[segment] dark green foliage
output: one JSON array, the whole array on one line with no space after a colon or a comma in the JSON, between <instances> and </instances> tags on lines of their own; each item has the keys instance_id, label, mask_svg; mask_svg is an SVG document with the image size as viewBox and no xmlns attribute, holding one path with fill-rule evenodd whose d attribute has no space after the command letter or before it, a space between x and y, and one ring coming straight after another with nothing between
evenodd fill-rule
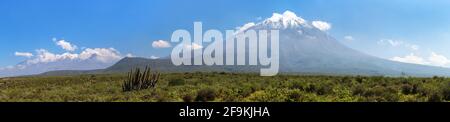
<instances>
[{"instance_id":1,"label":"dark green foliage","mask_svg":"<svg viewBox=\"0 0 450 122\"><path fill-rule=\"evenodd\" d=\"M169 79L169 81L168 85L171 86L175 86L184 85L185 84L185 80L181 78L171 78L173 79Z\"/></svg>"},{"instance_id":2,"label":"dark green foliage","mask_svg":"<svg viewBox=\"0 0 450 122\"><path fill-rule=\"evenodd\" d=\"M353 95L363 96L362 95L364 94L365 90L365 89L363 85L357 85L353 87L352 90Z\"/></svg>"},{"instance_id":3,"label":"dark green foliage","mask_svg":"<svg viewBox=\"0 0 450 122\"><path fill-rule=\"evenodd\" d=\"M213 101L216 97L216 92L215 90L210 88L205 88L207 89L202 89L198 91L197 96L195 99L195 101L202 102Z\"/></svg>"},{"instance_id":4,"label":"dark green foliage","mask_svg":"<svg viewBox=\"0 0 450 122\"><path fill-rule=\"evenodd\" d=\"M308 84L305 84L305 82L299 81L292 81L290 88L294 89L298 89L305 90Z\"/></svg>"},{"instance_id":5,"label":"dark green foliage","mask_svg":"<svg viewBox=\"0 0 450 122\"><path fill-rule=\"evenodd\" d=\"M193 102L193 97L190 95L184 95L186 96L182 96L184 97L182 98L184 102Z\"/></svg>"},{"instance_id":6,"label":"dark green foliage","mask_svg":"<svg viewBox=\"0 0 450 122\"><path fill-rule=\"evenodd\" d=\"M436 92L432 93L430 96L429 94L428 102L441 102L442 101L442 97L443 96L439 95L439 93Z\"/></svg>"},{"instance_id":7,"label":"dark green foliage","mask_svg":"<svg viewBox=\"0 0 450 122\"><path fill-rule=\"evenodd\" d=\"M142 71L138 68L136 68L135 72L131 71L128 74L128 75L127 79L123 82L122 87L122 89L124 92L129 91L146 89L150 88L154 88L156 84L158 81L160 74L156 72L157 73L152 73L149 67L147 67L141 72Z\"/></svg>"},{"instance_id":8,"label":"dark green foliage","mask_svg":"<svg viewBox=\"0 0 450 122\"><path fill-rule=\"evenodd\" d=\"M289 97L289 101L292 102L300 101L300 100L303 96L304 93L301 92L297 90L296 92L295 90L291 92L288 97Z\"/></svg>"},{"instance_id":9,"label":"dark green foliage","mask_svg":"<svg viewBox=\"0 0 450 122\"><path fill-rule=\"evenodd\" d=\"M406 84L401 87L402 91L402 93L407 95L411 94L415 94L417 92L416 89L417 89L415 85Z\"/></svg>"},{"instance_id":10,"label":"dark green foliage","mask_svg":"<svg viewBox=\"0 0 450 122\"><path fill-rule=\"evenodd\" d=\"M446 101L450 101L450 81L449 81L445 84L447 85L444 85L443 93L444 97L444 98Z\"/></svg>"}]
</instances>

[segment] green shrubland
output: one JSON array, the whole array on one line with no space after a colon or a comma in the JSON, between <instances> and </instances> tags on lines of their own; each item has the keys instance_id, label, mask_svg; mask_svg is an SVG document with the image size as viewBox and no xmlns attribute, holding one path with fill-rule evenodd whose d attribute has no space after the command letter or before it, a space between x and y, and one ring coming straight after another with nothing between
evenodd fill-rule
<instances>
[{"instance_id":1,"label":"green shrubland","mask_svg":"<svg viewBox=\"0 0 450 122\"><path fill-rule=\"evenodd\" d=\"M121 74L99 75L60 76L56 77L28 77L6 78L0 79L0 101L41 101L82 102L88 101L101 102L123 102L127 101L136 102L439 102L450 101L450 79L442 77L422 78L407 77L357 76L323 76L301 75L280 75L272 77L262 77L257 74L233 73L202 73L198 72L196 73L169 73L161 74L157 83L149 89L142 89L124 90L123 85L129 76Z\"/></svg>"}]
</instances>

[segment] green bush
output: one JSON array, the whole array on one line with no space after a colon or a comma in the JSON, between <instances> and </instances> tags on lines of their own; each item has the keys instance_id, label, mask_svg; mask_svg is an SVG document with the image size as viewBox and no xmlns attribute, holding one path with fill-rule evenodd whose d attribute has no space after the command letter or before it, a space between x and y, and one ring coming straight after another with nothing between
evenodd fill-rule
<instances>
[{"instance_id":1,"label":"green bush","mask_svg":"<svg viewBox=\"0 0 450 122\"><path fill-rule=\"evenodd\" d=\"M448 85L445 85L443 90L444 98L446 101L450 101L450 82L445 83Z\"/></svg>"},{"instance_id":2,"label":"green bush","mask_svg":"<svg viewBox=\"0 0 450 122\"><path fill-rule=\"evenodd\" d=\"M202 102L212 101L215 100L216 96L216 92L215 90L210 88L205 88L207 89L203 89L199 90L195 99L195 101Z\"/></svg>"},{"instance_id":3,"label":"green bush","mask_svg":"<svg viewBox=\"0 0 450 122\"><path fill-rule=\"evenodd\" d=\"M332 92L333 86L331 85L326 84L322 85L318 88L316 92L318 95L322 95L329 94Z\"/></svg>"},{"instance_id":4,"label":"green bush","mask_svg":"<svg viewBox=\"0 0 450 122\"><path fill-rule=\"evenodd\" d=\"M355 95L364 95L365 91L365 89L363 85L357 85L353 87L352 90L352 94Z\"/></svg>"},{"instance_id":5,"label":"green bush","mask_svg":"<svg viewBox=\"0 0 450 122\"><path fill-rule=\"evenodd\" d=\"M305 82L301 81L292 81L290 87L292 89L296 89L305 90L306 86L307 87Z\"/></svg>"},{"instance_id":6,"label":"green bush","mask_svg":"<svg viewBox=\"0 0 450 122\"><path fill-rule=\"evenodd\" d=\"M171 86L177 86L184 85L185 84L185 80L181 78L171 78L173 79L169 79L168 85Z\"/></svg>"},{"instance_id":7,"label":"green bush","mask_svg":"<svg viewBox=\"0 0 450 122\"><path fill-rule=\"evenodd\" d=\"M194 99L193 98L191 95L184 95L186 96L182 96L184 97L182 98L184 102L193 102Z\"/></svg>"},{"instance_id":8,"label":"green bush","mask_svg":"<svg viewBox=\"0 0 450 122\"><path fill-rule=\"evenodd\" d=\"M402 93L407 95L411 94L415 94L414 86L412 86L408 84L404 84L401 88Z\"/></svg>"},{"instance_id":9,"label":"green bush","mask_svg":"<svg viewBox=\"0 0 450 122\"><path fill-rule=\"evenodd\" d=\"M436 92L432 93L430 96L429 94L428 101L429 102L442 102L443 100L443 99L440 93Z\"/></svg>"},{"instance_id":10,"label":"green bush","mask_svg":"<svg viewBox=\"0 0 450 122\"><path fill-rule=\"evenodd\" d=\"M297 90L293 90L289 93L288 100L290 102L298 102L302 101L302 98L305 93L301 92L300 90L296 89Z\"/></svg>"},{"instance_id":11,"label":"green bush","mask_svg":"<svg viewBox=\"0 0 450 122\"><path fill-rule=\"evenodd\" d=\"M257 91L253 93L246 98L246 101L263 102L283 102L290 101L288 97L289 97L289 94L290 90L288 89L279 89L269 88L264 90L258 91Z\"/></svg>"}]
</instances>

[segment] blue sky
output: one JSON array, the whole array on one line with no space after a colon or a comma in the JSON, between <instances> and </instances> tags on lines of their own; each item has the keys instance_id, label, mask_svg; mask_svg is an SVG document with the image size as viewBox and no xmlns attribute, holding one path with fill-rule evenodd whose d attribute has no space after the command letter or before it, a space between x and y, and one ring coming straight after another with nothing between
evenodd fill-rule
<instances>
[{"instance_id":1,"label":"blue sky","mask_svg":"<svg viewBox=\"0 0 450 122\"><path fill-rule=\"evenodd\" d=\"M53 53L61 54L68 51L55 44L57 43L52 39L63 40L79 48L71 53L79 53L86 48L114 48L123 55L130 53L136 56L147 57L154 56L161 57L169 55L170 48L152 48L152 42L158 40L169 40L172 32L178 29L191 29L194 21L202 21L204 30L212 28L222 30L235 28L249 22L257 22L269 17L275 12L281 13L287 10L293 11L299 16L309 21L320 20L331 24L332 28L326 32L346 45L357 50L382 58L407 62L450 67L450 22L450 0L435 0L431 1L419 0L346 0L333 1L327 0L243 0L140 0L38 0L0 0L0 67L12 66L29 58L22 56L16 56L14 52L27 52L35 54L37 49L45 49Z\"/></svg>"}]
</instances>

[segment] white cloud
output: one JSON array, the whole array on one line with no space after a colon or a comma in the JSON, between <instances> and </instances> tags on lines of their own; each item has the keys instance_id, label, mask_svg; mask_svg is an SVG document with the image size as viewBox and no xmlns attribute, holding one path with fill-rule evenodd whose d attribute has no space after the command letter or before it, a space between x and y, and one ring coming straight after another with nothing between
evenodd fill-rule
<instances>
[{"instance_id":1,"label":"white cloud","mask_svg":"<svg viewBox=\"0 0 450 122\"><path fill-rule=\"evenodd\" d=\"M64 40L58 40L60 41L56 41L56 44L62 48L67 51L74 51L78 48L77 47L76 45L72 45L71 43ZM53 40L55 40L54 38Z\"/></svg>"},{"instance_id":2,"label":"white cloud","mask_svg":"<svg viewBox=\"0 0 450 122\"><path fill-rule=\"evenodd\" d=\"M27 63L31 64L42 63L54 62L67 59L74 59L78 57L78 54L65 53L61 54L55 54L48 51L44 49L40 49L36 50L37 53L36 58L32 59L27 61Z\"/></svg>"},{"instance_id":3,"label":"white cloud","mask_svg":"<svg viewBox=\"0 0 450 122\"><path fill-rule=\"evenodd\" d=\"M162 40L156 40L158 41L153 41L152 46L152 47L157 48L167 48L171 47L171 44L169 42Z\"/></svg>"},{"instance_id":4,"label":"white cloud","mask_svg":"<svg viewBox=\"0 0 450 122\"><path fill-rule=\"evenodd\" d=\"M102 62L112 62L121 59L120 52L113 48L96 48L90 49L92 48L88 48L83 51L83 52L78 55L80 56L79 58L83 60L88 59L94 56L95 56L96 59Z\"/></svg>"},{"instance_id":5,"label":"white cloud","mask_svg":"<svg viewBox=\"0 0 450 122\"><path fill-rule=\"evenodd\" d=\"M412 49L413 50L419 50L419 46L417 45L409 45L408 47Z\"/></svg>"},{"instance_id":6,"label":"white cloud","mask_svg":"<svg viewBox=\"0 0 450 122\"><path fill-rule=\"evenodd\" d=\"M442 55L438 54L434 52L432 52L429 57L425 59L425 58L418 56L413 53L410 54L406 56L402 57L394 57L389 60L391 60L400 62L418 64L427 65L443 67L450 67L450 59Z\"/></svg>"},{"instance_id":7,"label":"white cloud","mask_svg":"<svg viewBox=\"0 0 450 122\"><path fill-rule=\"evenodd\" d=\"M113 48L87 48L79 54L73 53L68 53L68 52L60 54L56 54L52 53L47 50L43 49L39 49L35 51L37 52L36 58L28 60L27 61L28 64L46 63L67 60L84 60L91 59L91 58L97 61L104 62L104 63L113 62L118 60L122 58L122 57L118 51Z\"/></svg>"},{"instance_id":8,"label":"white cloud","mask_svg":"<svg viewBox=\"0 0 450 122\"><path fill-rule=\"evenodd\" d=\"M395 40L389 39L382 39L377 42L380 45L388 45L393 47L397 47L402 46L408 48L408 49L416 51L419 50L420 46L416 45L417 44L412 44L402 41Z\"/></svg>"},{"instance_id":9,"label":"white cloud","mask_svg":"<svg viewBox=\"0 0 450 122\"><path fill-rule=\"evenodd\" d=\"M354 37L352 36L344 36L344 39L348 41L353 41L354 39Z\"/></svg>"},{"instance_id":10,"label":"white cloud","mask_svg":"<svg viewBox=\"0 0 450 122\"><path fill-rule=\"evenodd\" d=\"M15 52L15 56L18 56L25 57L29 58L33 56L33 54L28 52Z\"/></svg>"},{"instance_id":11,"label":"white cloud","mask_svg":"<svg viewBox=\"0 0 450 122\"><path fill-rule=\"evenodd\" d=\"M391 60L401 62L407 63L420 64L425 65L429 63L425 61L422 57L418 56L417 56L413 53L412 53L408 55L403 57L394 57L389 60Z\"/></svg>"},{"instance_id":12,"label":"white cloud","mask_svg":"<svg viewBox=\"0 0 450 122\"><path fill-rule=\"evenodd\" d=\"M159 59L161 57L153 56L153 55L149 58L152 59Z\"/></svg>"},{"instance_id":13,"label":"white cloud","mask_svg":"<svg viewBox=\"0 0 450 122\"><path fill-rule=\"evenodd\" d=\"M430 57L428 59L431 65L444 67L448 67L450 63L450 60L446 57L442 55L438 54L434 52L432 52Z\"/></svg>"},{"instance_id":14,"label":"white cloud","mask_svg":"<svg viewBox=\"0 0 450 122\"><path fill-rule=\"evenodd\" d=\"M378 44L382 45L386 44L390 44L389 45L394 47L398 46L402 44L404 44L404 42L402 41L393 40L389 39L382 39L378 41Z\"/></svg>"},{"instance_id":15,"label":"white cloud","mask_svg":"<svg viewBox=\"0 0 450 122\"><path fill-rule=\"evenodd\" d=\"M85 48L79 53L68 52L62 53L53 53L45 49L37 49L35 54L34 54L27 52L15 52L16 57L17 56L22 56L31 58L23 62L25 62L26 63L21 63L17 65L5 67L6 68L0 68L0 70L8 70L23 69L31 65L43 63L43 64L48 63L57 62L76 61L80 61L87 60L96 62L101 63L113 63L119 60L124 57L120 54L120 52L113 48ZM69 43L63 40L59 40L61 41L53 41L59 46L63 47L69 47L74 49L75 51L76 47L76 46ZM58 40L55 38L51 39L54 40ZM65 48L68 50L66 51L73 50ZM130 56L132 54L130 54L126 56Z\"/></svg>"},{"instance_id":16,"label":"white cloud","mask_svg":"<svg viewBox=\"0 0 450 122\"><path fill-rule=\"evenodd\" d=\"M323 21L313 21L312 24L313 26L322 31L326 31L330 29L331 29L331 24Z\"/></svg>"}]
</instances>

